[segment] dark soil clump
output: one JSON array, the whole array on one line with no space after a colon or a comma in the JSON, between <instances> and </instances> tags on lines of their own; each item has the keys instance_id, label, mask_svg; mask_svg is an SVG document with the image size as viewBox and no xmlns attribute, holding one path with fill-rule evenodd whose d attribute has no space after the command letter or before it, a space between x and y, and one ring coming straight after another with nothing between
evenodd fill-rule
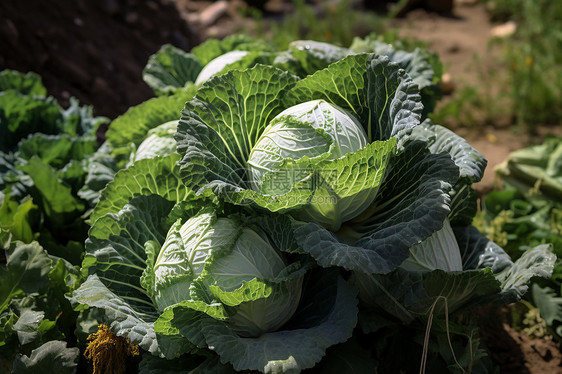
<instances>
[{"instance_id":1,"label":"dark soil clump","mask_svg":"<svg viewBox=\"0 0 562 374\"><path fill-rule=\"evenodd\" d=\"M0 1L0 70L13 69L24 72L33 71L40 75L49 93L57 98L65 106L71 96L77 97L81 103L94 106L95 114L112 118L124 112L129 107L137 104L153 96L152 91L142 81L142 71L150 55L157 51L162 44L169 43L188 51L199 42L198 37L180 16L174 3L166 0L151 1L139 0L38 0L16 1Z\"/></svg>"}]
</instances>

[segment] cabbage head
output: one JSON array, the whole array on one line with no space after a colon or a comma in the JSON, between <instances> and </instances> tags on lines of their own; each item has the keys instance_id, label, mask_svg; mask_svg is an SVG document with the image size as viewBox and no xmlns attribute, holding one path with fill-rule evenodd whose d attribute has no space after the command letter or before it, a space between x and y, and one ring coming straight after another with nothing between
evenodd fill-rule
<instances>
[{"instance_id":1,"label":"cabbage head","mask_svg":"<svg viewBox=\"0 0 562 374\"><path fill-rule=\"evenodd\" d=\"M228 52L214 59L207 64L200 72L195 81L195 84L198 85L202 84L213 76L222 71L229 65L234 63L240 60L244 57L250 52L246 51L241 51L237 50Z\"/></svg>"},{"instance_id":2,"label":"cabbage head","mask_svg":"<svg viewBox=\"0 0 562 374\"><path fill-rule=\"evenodd\" d=\"M287 268L286 261L260 228L256 227L251 228L242 224L239 219L223 217L218 218L212 213L203 213L189 219L182 224L180 219L172 226L154 264L145 270L144 278L153 280L148 289L158 309L162 311L167 307L190 299L193 288L202 287L204 292L222 294L239 292L258 280L276 280ZM275 291L271 295L254 300L242 302L234 307L235 312L228 320L233 330L243 336L257 337L265 332L277 330L293 315L299 303L302 285L302 275L288 281L283 287L274 287Z\"/></svg>"},{"instance_id":3,"label":"cabbage head","mask_svg":"<svg viewBox=\"0 0 562 374\"><path fill-rule=\"evenodd\" d=\"M159 156L165 156L175 152L176 147L176 143L174 139L174 135L177 129L178 121L174 120L162 124L148 131L146 138L142 142L135 151L131 153L130 159L130 163L142 159L147 159Z\"/></svg>"},{"instance_id":4,"label":"cabbage head","mask_svg":"<svg viewBox=\"0 0 562 374\"><path fill-rule=\"evenodd\" d=\"M250 153L248 163L251 184L254 189L268 195L279 195L287 193L296 184L310 177L307 168L303 166L302 160L307 160L313 164L339 159L349 153L357 151L365 147L367 143L366 134L358 120L342 108L322 100L313 100L290 107L275 117L265 129ZM337 196L329 196L325 199L314 199L303 210L300 214L336 231L342 223L360 214L373 200L376 194L376 189L366 189L357 194L341 198ZM323 187L315 183L326 185L330 188L334 188L331 184L337 180L332 181L328 180L309 180L308 187L313 189Z\"/></svg>"}]
</instances>

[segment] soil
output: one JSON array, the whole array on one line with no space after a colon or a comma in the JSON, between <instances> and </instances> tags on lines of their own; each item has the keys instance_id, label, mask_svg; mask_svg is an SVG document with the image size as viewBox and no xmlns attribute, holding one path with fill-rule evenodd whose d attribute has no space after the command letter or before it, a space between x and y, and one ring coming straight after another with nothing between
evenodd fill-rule
<instances>
[{"instance_id":1,"label":"soil","mask_svg":"<svg viewBox=\"0 0 562 374\"><path fill-rule=\"evenodd\" d=\"M207 36L224 36L248 20L242 18L237 8L246 6L242 0L222 1L154 0L29 0L25 1L5 0L0 2L0 70L8 68L23 71L33 71L40 74L49 92L65 106L71 96L75 96L84 104L93 105L95 114L115 118L128 108L154 96L142 80L142 71L150 55L167 42L188 51ZM484 70L492 74L501 74L501 67L494 58L499 52L488 45L495 25L491 24L483 6L474 0L454 0L452 12L438 14L422 9L412 9L396 22L403 36L411 36L427 42L430 49L439 54L453 83L452 96L465 84L478 85ZM532 339L510 327L508 313L504 310L497 319L483 319L482 338L491 350L490 355L503 373L562 373L562 356L558 343L544 339ZM482 196L494 186L493 167L505 159L509 153L526 145L533 140L515 134L510 127L500 124L482 123L475 127L454 129L485 155L489 164L483 179L476 187ZM278 13L291 8L287 1L271 0L265 4L265 10L272 9ZM557 129L539 129L543 134Z\"/></svg>"},{"instance_id":2,"label":"soil","mask_svg":"<svg viewBox=\"0 0 562 374\"><path fill-rule=\"evenodd\" d=\"M142 71L150 55L167 42L187 51L200 42L199 37L181 17L173 2L164 0L153 1L137 0L28 0L24 1L4 0L0 2L0 70L14 69L26 72L33 71L40 75L49 93L58 99L65 106L71 96L77 97L82 104L94 105L94 114L114 118L131 106L141 103L153 96L152 90L142 81Z\"/></svg>"},{"instance_id":3,"label":"soil","mask_svg":"<svg viewBox=\"0 0 562 374\"><path fill-rule=\"evenodd\" d=\"M449 79L447 88L453 91L441 101L440 105L444 105L465 86L486 87L492 90L489 94L494 98L494 88L484 82L488 76L495 75L494 79L505 79L504 69L498 58L502 51L500 45L490 43L493 37L504 25L492 24L484 6L476 0L455 0L452 12L444 14L429 12L422 8L414 9L401 18L395 19L395 25L399 28L401 37L412 38L426 42L431 51L438 53L444 65L444 70ZM494 168L506 159L511 152L542 140L547 133L562 135L562 127L537 127L537 134L532 137L518 134L512 124L513 118L504 118L495 123L479 121L472 127L453 127L458 134L464 137L487 158L488 164L483 179L474 186L481 196L493 189L495 184Z\"/></svg>"},{"instance_id":4,"label":"soil","mask_svg":"<svg viewBox=\"0 0 562 374\"><path fill-rule=\"evenodd\" d=\"M489 306L478 310L480 325L480 336L489 350L489 355L494 363L499 366L502 374L562 374L562 355L560 343L555 342L548 337L538 338L530 337L527 333L513 329L510 317L510 309L514 306L508 307Z\"/></svg>"}]
</instances>

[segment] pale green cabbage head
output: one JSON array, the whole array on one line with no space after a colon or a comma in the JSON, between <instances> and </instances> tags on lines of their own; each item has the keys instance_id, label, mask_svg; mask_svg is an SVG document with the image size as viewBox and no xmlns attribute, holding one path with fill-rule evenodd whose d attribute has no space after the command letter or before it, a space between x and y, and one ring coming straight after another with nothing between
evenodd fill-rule
<instances>
[{"instance_id":1,"label":"pale green cabbage head","mask_svg":"<svg viewBox=\"0 0 562 374\"><path fill-rule=\"evenodd\" d=\"M147 136L134 152L130 155L130 165L135 161L152 158L159 156L166 156L175 152L176 148L176 142L174 138L174 135L177 129L178 120L174 120L162 124L152 129L148 132Z\"/></svg>"},{"instance_id":2,"label":"pale green cabbage head","mask_svg":"<svg viewBox=\"0 0 562 374\"><path fill-rule=\"evenodd\" d=\"M170 230L152 269L154 276L154 302L161 312L167 307L190 299L193 288L202 285L212 292L229 293L243 288L245 284L254 280L273 280L279 277L287 266L282 255L258 227L249 228L232 218L217 218L213 213L203 213L189 219L184 223L177 222ZM283 325L294 313L300 300L302 284L302 276L285 283L283 287L272 287L272 293L269 297L240 303L234 307L235 313L227 320L232 329L242 336L259 336L268 331L274 331Z\"/></svg>"},{"instance_id":3,"label":"pale green cabbage head","mask_svg":"<svg viewBox=\"0 0 562 374\"><path fill-rule=\"evenodd\" d=\"M195 84L197 85L201 84L209 79L213 76L220 72L226 67L231 64L238 61L248 54L248 51L231 51L220 56L210 61L201 71L195 80Z\"/></svg>"},{"instance_id":4,"label":"pale green cabbage head","mask_svg":"<svg viewBox=\"0 0 562 374\"><path fill-rule=\"evenodd\" d=\"M363 128L356 118L345 110L323 100L313 100L293 106L283 111L270 122L251 151L247 164L252 188L263 193L273 195L283 195L300 183L300 188L310 188L316 190L311 203L302 211L301 216L320 223L333 230L337 230L343 222L355 217L368 207L374 198L376 191L366 190L352 196L342 198L330 192L338 189L335 183L340 170L333 170L333 179L328 172L321 179L311 174L308 166L342 158L347 154L360 150L367 145L367 138ZM325 170L330 169L328 163Z\"/></svg>"}]
</instances>

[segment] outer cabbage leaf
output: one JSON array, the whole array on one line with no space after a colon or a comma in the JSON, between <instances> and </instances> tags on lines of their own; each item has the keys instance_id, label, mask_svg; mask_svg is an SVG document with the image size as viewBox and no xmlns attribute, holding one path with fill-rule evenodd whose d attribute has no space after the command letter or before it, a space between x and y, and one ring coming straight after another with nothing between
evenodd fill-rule
<instances>
[{"instance_id":1,"label":"outer cabbage leaf","mask_svg":"<svg viewBox=\"0 0 562 374\"><path fill-rule=\"evenodd\" d=\"M475 269L491 268L500 284L502 292L495 298L504 303L509 303L517 301L524 295L528 288L529 281L536 276L546 278L551 276L556 257L552 252L551 245L544 244L528 249L514 264L504 250L480 233L475 227L467 227L454 229L463 257L463 269Z\"/></svg>"},{"instance_id":2,"label":"outer cabbage leaf","mask_svg":"<svg viewBox=\"0 0 562 374\"><path fill-rule=\"evenodd\" d=\"M97 136L97 131L102 124L110 122L108 118L102 117L93 117L93 106L80 106L79 100L71 96L69 107L66 109L61 109L63 120L63 132L73 137L86 137L90 136L94 138Z\"/></svg>"},{"instance_id":3,"label":"outer cabbage leaf","mask_svg":"<svg viewBox=\"0 0 562 374\"><path fill-rule=\"evenodd\" d=\"M383 181L378 195L373 204L357 218L343 225L339 231L334 234L314 223L295 222L295 237L305 252L311 254L320 265L325 267L340 266L350 270L357 270L368 274L375 273L388 273L401 264L408 256L410 247L420 242L442 228L443 223L449 212L450 199L447 193L458 177L458 170L447 154L434 155L428 152L423 143L414 143L398 156L391 158L386 177Z\"/></svg>"},{"instance_id":4,"label":"outer cabbage leaf","mask_svg":"<svg viewBox=\"0 0 562 374\"><path fill-rule=\"evenodd\" d=\"M14 70L7 69L0 72L0 91L14 90L25 95L47 96L47 89L42 85L41 77L35 73L29 72L25 74Z\"/></svg>"},{"instance_id":5,"label":"outer cabbage leaf","mask_svg":"<svg viewBox=\"0 0 562 374\"><path fill-rule=\"evenodd\" d=\"M33 186L32 195L36 196L37 201L41 201L42 209L50 220L49 225L63 225L82 214L85 208L84 203L73 195L71 187L65 184L61 183L53 168L43 163L37 156L33 156L26 164L19 166L19 169L28 174L33 180Z\"/></svg>"},{"instance_id":6,"label":"outer cabbage leaf","mask_svg":"<svg viewBox=\"0 0 562 374\"><path fill-rule=\"evenodd\" d=\"M177 336L160 336L154 332L153 323L159 316L149 296L140 284L147 261L147 247L156 243L157 247L163 243L169 223L168 215L175 203L157 195L139 196L128 203L117 213L108 214L96 220L90 231L90 236L86 244L86 256L82 266L91 274L86 282L73 293L71 301L105 310L105 318L110 322L110 329L119 336L125 336L151 353L172 358L193 348L188 342Z\"/></svg>"},{"instance_id":7,"label":"outer cabbage leaf","mask_svg":"<svg viewBox=\"0 0 562 374\"><path fill-rule=\"evenodd\" d=\"M192 53L196 56L203 66L208 64L212 60L228 52L233 51L266 52L272 52L272 48L266 43L264 41L256 40L246 35L240 34L236 34L227 37L221 40L214 39L210 39L192 49Z\"/></svg>"},{"instance_id":8,"label":"outer cabbage leaf","mask_svg":"<svg viewBox=\"0 0 562 374\"><path fill-rule=\"evenodd\" d=\"M157 96L172 94L184 88L186 84L195 82L196 79L203 66L192 53L188 53L169 44L164 44L158 52L150 57L147 64L143 70L143 79L147 85L151 87Z\"/></svg>"},{"instance_id":9,"label":"outer cabbage leaf","mask_svg":"<svg viewBox=\"0 0 562 374\"><path fill-rule=\"evenodd\" d=\"M410 52L403 50L389 44L368 37L364 39L356 37L350 47L351 50L357 53L373 53L380 55L388 56L391 60L399 64L414 81L418 85L424 106L424 117L433 110L437 101L441 99L442 93L440 88L436 83L440 80L443 68L438 56L430 51L417 48Z\"/></svg>"},{"instance_id":10,"label":"outer cabbage leaf","mask_svg":"<svg viewBox=\"0 0 562 374\"><path fill-rule=\"evenodd\" d=\"M31 96L22 94L13 90L0 92L0 151L11 151L15 149L19 140L32 133L39 132L46 134L55 134L61 131L63 119L58 103L54 98L50 97Z\"/></svg>"},{"instance_id":11,"label":"outer cabbage leaf","mask_svg":"<svg viewBox=\"0 0 562 374\"><path fill-rule=\"evenodd\" d=\"M38 207L34 204L32 199L24 199L19 203L11 199L9 193L0 206L0 231L6 234L6 239L0 237L0 247L7 250L10 241L18 240L28 244L36 237L32 226L34 226L35 220L34 214Z\"/></svg>"},{"instance_id":12,"label":"outer cabbage leaf","mask_svg":"<svg viewBox=\"0 0 562 374\"><path fill-rule=\"evenodd\" d=\"M179 167L176 165L180 155L174 154L165 157L140 160L128 169L120 170L115 176L114 180L102 191L99 203L97 204L90 217L90 222L94 222L107 213L116 213L132 198L136 196L152 194L157 194L165 198L170 201L178 202L188 198L194 193L182 184L179 175Z\"/></svg>"},{"instance_id":13,"label":"outer cabbage leaf","mask_svg":"<svg viewBox=\"0 0 562 374\"><path fill-rule=\"evenodd\" d=\"M94 207L100 199L100 192L107 184L113 180L115 175L119 168L117 166L116 161L111 154L111 149L108 142L106 142L87 160L88 168L88 172L83 185L77 194L79 197L88 202L90 207Z\"/></svg>"},{"instance_id":14,"label":"outer cabbage leaf","mask_svg":"<svg viewBox=\"0 0 562 374\"><path fill-rule=\"evenodd\" d=\"M502 290L501 301L507 304L513 302L520 300L523 295L527 292L530 280L534 277L550 278L557 257L552 253L552 247L549 243L526 250L520 258L516 260L513 266L505 269L497 274L497 278L501 283Z\"/></svg>"},{"instance_id":15,"label":"outer cabbage leaf","mask_svg":"<svg viewBox=\"0 0 562 374\"><path fill-rule=\"evenodd\" d=\"M67 348L67 341L48 341L47 343L32 351L30 356L20 355L14 359L13 373L31 374L40 371L65 374L64 373L72 374L76 372L76 368L78 363L80 352L79 347Z\"/></svg>"},{"instance_id":16,"label":"outer cabbage leaf","mask_svg":"<svg viewBox=\"0 0 562 374\"><path fill-rule=\"evenodd\" d=\"M299 40L289 43L289 52L299 64L302 72L300 76L304 77L304 76L315 73L318 70L324 69L331 64L340 60L349 55L354 54L354 52L348 49L331 44L309 40Z\"/></svg>"},{"instance_id":17,"label":"outer cabbage leaf","mask_svg":"<svg viewBox=\"0 0 562 374\"><path fill-rule=\"evenodd\" d=\"M438 316L443 316L447 311L450 315L458 311L466 311L473 307L495 301L509 303L519 300L527 290L530 279L535 276L550 277L555 259L548 245L539 246L529 250L513 264L503 250L487 239L473 227L455 228L455 232L463 257L463 270L450 272L439 270L427 272L408 271L400 268L387 275L368 274L354 271L353 280L359 289L360 299L367 307L382 313L388 317L408 323L419 317L428 317L431 312Z\"/></svg>"},{"instance_id":18,"label":"outer cabbage leaf","mask_svg":"<svg viewBox=\"0 0 562 374\"><path fill-rule=\"evenodd\" d=\"M37 243L37 242L33 242L29 244L20 244L15 246L15 248L8 258L7 263L5 268L0 268L0 276L2 287L0 287L0 313L6 310L14 297L19 296L25 293L29 294L34 293L43 293L46 289L48 284L42 280L47 278L47 275L52 268L53 262L44 249Z\"/></svg>"},{"instance_id":19,"label":"outer cabbage leaf","mask_svg":"<svg viewBox=\"0 0 562 374\"><path fill-rule=\"evenodd\" d=\"M339 106L347 110L358 118L363 125L369 142L376 140L386 140L392 137L399 137L399 147L402 143L401 138L409 133L413 127L419 124L420 114L423 107L415 84L397 64L384 57L376 57L370 54L362 54L347 57L312 75L298 82L285 97L285 106L289 107L308 100L321 99Z\"/></svg>"},{"instance_id":20,"label":"outer cabbage leaf","mask_svg":"<svg viewBox=\"0 0 562 374\"><path fill-rule=\"evenodd\" d=\"M146 137L148 131L166 122L179 119L181 110L187 101L193 96L193 92L179 92L173 95L150 99L136 106L129 108L127 112L112 121L106 134L106 138L114 157L120 166L123 166L129 159L132 150L140 144Z\"/></svg>"},{"instance_id":21,"label":"outer cabbage leaf","mask_svg":"<svg viewBox=\"0 0 562 374\"><path fill-rule=\"evenodd\" d=\"M514 265L505 251L499 246L482 234L473 226L467 227L459 227L454 229L455 234L462 255L463 269L491 268L494 274Z\"/></svg>"},{"instance_id":22,"label":"outer cabbage leaf","mask_svg":"<svg viewBox=\"0 0 562 374\"><path fill-rule=\"evenodd\" d=\"M470 225L477 210L477 195L470 185L478 182L482 179L487 163L486 158L479 152L475 149L464 139L453 132L439 125L434 124L428 119L414 129L408 141L422 140L428 143L430 151L435 154L443 152L448 152L459 169L460 177L450 193L451 197L451 211L449 217L453 226L465 226Z\"/></svg>"},{"instance_id":23,"label":"outer cabbage leaf","mask_svg":"<svg viewBox=\"0 0 562 374\"><path fill-rule=\"evenodd\" d=\"M40 133L34 134L23 140L19 144L17 156L24 160L28 160L34 156L40 157L41 161L58 169L62 168L73 160L81 160L92 154L96 151L97 146L95 138L91 137L72 137L66 134L54 135L46 135Z\"/></svg>"},{"instance_id":24,"label":"outer cabbage leaf","mask_svg":"<svg viewBox=\"0 0 562 374\"><path fill-rule=\"evenodd\" d=\"M358 272L354 273L353 281L359 289L360 300L366 305L368 309L374 310L390 319L397 319L404 323L410 323L418 317L427 318L432 312L435 317L444 317L446 310L450 315L460 310L466 310L473 306L487 303L500 292L500 284L489 270L482 271L478 270L450 272L435 270L425 273L414 271L407 271L400 268L387 275L366 274Z\"/></svg>"},{"instance_id":25,"label":"outer cabbage leaf","mask_svg":"<svg viewBox=\"0 0 562 374\"><path fill-rule=\"evenodd\" d=\"M332 345L346 341L351 335L357 321L356 291L333 271L326 271L312 275L306 284L301 304L291 321L277 331L266 333L257 338L245 338L238 335L224 322L208 317L200 317L197 329L208 346L218 353L223 363L229 362L238 370L252 369L267 373L297 372L315 365L324 355L327 348ZM181 334L191 333L188 324L194 323L192 318L182 318L187 311L180 309L175 310L176 318L170 321L179 328Z\"/></svg>"}]
</instances>

